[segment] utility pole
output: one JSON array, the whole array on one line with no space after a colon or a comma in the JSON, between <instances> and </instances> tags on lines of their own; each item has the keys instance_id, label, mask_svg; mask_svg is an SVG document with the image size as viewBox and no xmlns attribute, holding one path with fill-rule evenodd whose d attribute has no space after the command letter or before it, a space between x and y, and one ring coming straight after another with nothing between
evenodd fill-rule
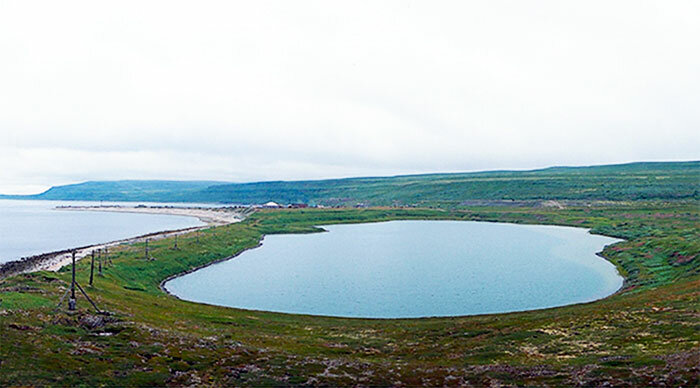
<instances>
[{"instance_id":1,"label":"utility pole","mask_svg":"<svg viewBox=\"0 0 700 388\"><path fill-rule=\"evenodd\" d=\"M113 264L110 257L109 256L108 247L105 247L105 265L109 264Z\"/></svg>"},{"instance_id":2,"label":"utility pole","mask_svg":"<svg viewBox=\"0 0 700 388\"><path fill-rule=\"evenodd\" d=\"M89 285L92 286L93 286L94 265L95 259L95 252L96 251L92 250L91 255L91 265L90 272Z\"/></svg>"},{"instance_id":3,"label":"utility pole","mask_svg":"<svg viewBox=\"0 0 700 388\"><path fill-rule=\"evenodd\" d=\"M76 280L76 270L75 261L76 251L71 251L72 259L72 272L71 283L70 287L64 294L61 298L56 308L57 311L64 301L66 296L70 293L69 304L69 311L75 311L77 306L76 305L76 297L75 292L76 286L80 291L95 309L99 313L103 313L90 298L84 290L79 284Z\"/></svg>"},{"instance_id":4,"label":"utility pole","mask_svg":"<svg viewBox=\"0 0 700 388\"><path fill-rule=\"evenodd\" d=\"M101 249L99 250L98 251L98 272L99 276L102 276L102 263L103 259L102 254L102 249Z\"/></svg>"},{"instance_id":5,"label":"utility pole","mask_svg":"<svg viewBox=\"0 0 700 388\"><path fill-rule=\"evenodd\" d=\"M72 278L70 290L71 293L69 301L69 310L73 312L76 308L75 286L75 277L76 273L75 264L75 258L76 252L72 250Z\"/></svg>"}]
</instances>

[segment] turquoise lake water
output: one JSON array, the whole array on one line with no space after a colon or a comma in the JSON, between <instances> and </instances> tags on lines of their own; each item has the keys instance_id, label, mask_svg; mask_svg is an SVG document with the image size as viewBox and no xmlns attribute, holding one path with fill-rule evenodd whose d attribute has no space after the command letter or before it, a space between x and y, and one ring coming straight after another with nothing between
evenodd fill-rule
<instances>
[{"instance_id":1,"label":"turquoise lake water","mask_svg":"<svg viewBox=\"0 0 700 388\"><path fill-rule=\"evenodd\" d=\"M98 202L5 200L0 200L0 263L38 254L117 240L165 230L171 230L203 225L197 218L182 216L100 212L55 210L56 206L100 205ZM136 202L123 205L135 206ZM103 204L119 204L113 202Z\"/></svg>"},{"instance_id":2,"label":"turquoise lake water","mask_svg":"<svg viewBox=\"0 0 700 388\"><path fill-rule=\"evenodd\" d=\"M456 221L394 221L381 223L323 226L329 232L303 235L272 235L265 237L262 247L246 251L237 257L171 280L164 285L173 294L186 300L247 309L346 317L395 318L468 315L529 310L591 301L608 296L620 288L623 280L613 265L595 254L605 247L620 240L590 234L587 230L578 228Z\"/></svg>"}]
</instances>

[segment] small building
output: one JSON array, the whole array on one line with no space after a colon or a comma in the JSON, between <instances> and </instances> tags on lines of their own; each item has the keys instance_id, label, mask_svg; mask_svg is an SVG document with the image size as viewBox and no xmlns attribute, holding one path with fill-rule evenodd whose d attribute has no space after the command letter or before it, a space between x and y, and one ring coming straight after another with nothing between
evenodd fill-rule
<instances>
[{"instance_id":1,"label":"small building","mask_svg":"<svg viewBox=\"0 0 700 388\"><path fill-rule=\"evenodd\" d=\"M286 206L289 208L298 209L303 208L307 208L308 206L307 204L303 203L293 203Z\"/></svg>"},{"instance_id":2,"label":"small building","mask_svg":"<svg viewBox=\"0 0 700 388\"><path fill-rule=\"evenodd\" d=\"M261 206L264 208L281 208L281 207L278 203L271 201L269 202L268 202Z\"/></svg>"}]
</instances>

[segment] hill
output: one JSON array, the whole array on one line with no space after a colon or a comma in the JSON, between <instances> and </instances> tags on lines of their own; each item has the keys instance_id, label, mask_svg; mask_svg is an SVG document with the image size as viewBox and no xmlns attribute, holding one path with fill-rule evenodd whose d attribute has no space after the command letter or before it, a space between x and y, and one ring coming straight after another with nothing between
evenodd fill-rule
<instances>
[{"instance_id":1,"label":"hill","mask_svg":"<svg viewBox=\"0 0 700 388\"><path fill-rule=\"evenodd\" d=\"M222 184L222 182L212 181L178 181L156 180L121 180L119 181L92 181L76 184L55 186L42 193L34 195L12 195L0 196L0 198L16 199L66 200L103 201L141 201L164 202L191 202L191 198L198 192L212 185Z\"/></svg>"},{"instance_id":2,"label":"hill","mask_svg":"<svg viewBox=\"0 0 700 388\"><path fill-rule=\"evenodd\" d=\"M649 162L583 167L555 167L526 171L493 171L466 173L434 174L299 181L276 181L245 183L154 181L134 181L88 182L80 184L54 187L43 193L31 196L13 196L26 199L140 201L257 204L273 201L280 203L298 203L353 206L358 205L446 206L451 207L466 204L474 205L481 201L511 201L532 202L550 200L589 201L680 200L700 200L700 161L685 162Z\"/></svg>"}]
</instances>

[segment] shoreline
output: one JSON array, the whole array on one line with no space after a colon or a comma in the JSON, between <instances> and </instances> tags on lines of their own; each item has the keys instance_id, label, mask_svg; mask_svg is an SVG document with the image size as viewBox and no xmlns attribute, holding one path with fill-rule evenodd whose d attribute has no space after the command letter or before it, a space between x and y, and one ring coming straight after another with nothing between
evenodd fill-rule
<instances>
[{"instance_id":1,"label":"shoreline","mask_svg":"<svg viewBox=\"0 0 700 388\"><path fill-rule=\"evenodd\" d=\"M171 275L166 278L159 283L159 287L164 293L177 299L182 301L196 303L203 303L201 302L194 302L183 299L172 293L165 287L165 283L169 281L186 275L215 264L227 261L233 259L250 250L262 247L265 236L264 234L259 241L255 246L241 250L241 251L233 255L216 260L190 269L189 270ZM214 305L221 307L227 307L229 306Z\"/></svg>"},{"instance_id":2,"label":"shoreline","mask_svg":"<svg viewBox=\"0 0 700 388\"><path fill-rule=\"evenodd\" d=\"M194 217L207 224L207 226L218 226L238 222L245 218L246 211L231 211L232 208L226 208L184 207L158 206L142 206L101 205L97 206L59 206L54 209L64 211L95 211L124 213L147 214L173 215Z\"/></svg>"},{"instance_id":3,"label":"shoreline","mask_svg":"<svg viewBox=\"0 0 700 388\"><path fill-rule=\"evenodd\" d=\"M158 240L169 237L187 233L211 227L207 225L181 229L160 231L113 241L66 249L30 256L0 264L0 279L16 275L41 271L49 271L58 272L63 266L71 264L72 258L72 252L76 251L76 262L90 255L92 251L100 249L115 247L119 245L133 243L142 242L147 239L152 240Z\"/></svg>"},{"instance_id":4,"label":"shoreline","mask_svg":"<svg viewBox=\"0 0 700 388\"><path fill-rule=\"evenodd\" d=\"M69 211L94 211L117 212L148 214L174 215L195 217L207 225L171 230L164 230L107 242L78 247L74 247L25 257L0 264L0 279L22 274L43 271L59 271L63 266L71 264L72 259L72 252L76 251L76 262L88 256L95 250L115 247L119 245L142 242L147 239L158 240L195 231L242 221L248 213L232 211L226 208L190 208L160 207L133 207L111 206L65 206L56 208L56 210Z\"/></svg>"}]
</instances>

